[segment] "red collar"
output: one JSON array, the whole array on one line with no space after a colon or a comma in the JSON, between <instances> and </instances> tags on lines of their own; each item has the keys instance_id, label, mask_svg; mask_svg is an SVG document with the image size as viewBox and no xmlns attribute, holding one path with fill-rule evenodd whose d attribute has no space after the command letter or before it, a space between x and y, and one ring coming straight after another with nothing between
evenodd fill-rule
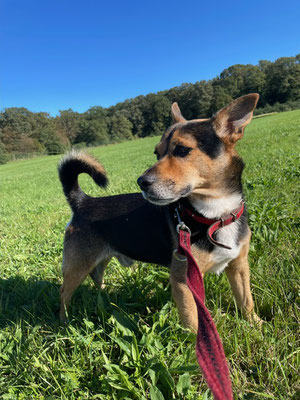
<instances>
[{"instance_id":1,"label":"red collar","mask_svg":"<svg viewBox=\"0 0 300 400\"><path fill-rule=\"evenodd\" d=\"M210 242L214 245L227 249L231 250L231 247L225 245L216 241L213 237L213 234L221 228L230 224L234 222L239 219L242 215L244 211L244 200L241 200L241 206L234 210L229 214L225 216L218 219L210 219L200 215L195 211L187 207L181 207L181 214L184 218L185 214L197 222L202 224L209 225L207 232L207 237ZM176 208L177 217L180 227L183 223L187 227L181 219L178 208Z\"/></svg>"}]
</instances>

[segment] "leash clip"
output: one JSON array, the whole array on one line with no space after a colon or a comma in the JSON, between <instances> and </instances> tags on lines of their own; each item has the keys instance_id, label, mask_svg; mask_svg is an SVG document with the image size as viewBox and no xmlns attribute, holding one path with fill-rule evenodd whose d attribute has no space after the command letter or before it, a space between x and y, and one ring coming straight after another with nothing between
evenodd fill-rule
<instances>
[{"instance_id":1,"label":"leash clip","mask_svg":"<svg viewBox=\"0 0 300 400\"><path fill-rule=\"evenodd\" d=\"M176 226L176 230L178 234L180 230L182 230L187 231L191 236L191 231L189 227L182 221Z\"/></svg>"},{"instance_id":2,"label":"leash clip","mask_svg":"<svg viewBox=\"0 0 300 400\"><path fill-rule=\"evenodd\" d=\"M188 232L191 236L191 231L189 227L182 221L179 213L178 208L175 209L175 210L177 217L178 223L176 227L176 230L178 234L180 230L184 230Z\"/></svg>"}]
</instances>

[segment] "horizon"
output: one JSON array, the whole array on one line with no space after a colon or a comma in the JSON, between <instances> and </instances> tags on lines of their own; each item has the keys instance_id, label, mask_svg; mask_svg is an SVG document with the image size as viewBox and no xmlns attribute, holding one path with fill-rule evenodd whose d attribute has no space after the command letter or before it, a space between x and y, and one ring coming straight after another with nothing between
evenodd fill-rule
<instances>
[{"instance_id":1,"label":"horizon","mask_svg":"<svg viewBox=\"0 0 300 400\"><path fill-rule=\"evenodd\" d=\"M90 0L83 4L67 0L63 3L46 0L42 3L32 0L25 4L19 0L2 2L2 22L0 27L1 41L1 53L5 55L5 62L0 64L1 86L0 110L11 107L24 107L34 112L46 112L53 116L59 115L59 110L71 109L81 113L94 106L109 107L136 96L163 91L182 84L215 78L226 68L235 64L248 64L257 65L260 60L274 61L281 57L293 57L299 53L300 33L298 26L300 6L295 0L289 0L279 6L269 0L262 4L256 0L252 3L252 7L233 1L229 6L219 1L211 12L210 6L191 0L183 8L179 1L167 1L162 4L156 0L150 4L142 4L133 0L125 4L119 1L103 6L96 1Z\"/></svg>"}]
</instances>

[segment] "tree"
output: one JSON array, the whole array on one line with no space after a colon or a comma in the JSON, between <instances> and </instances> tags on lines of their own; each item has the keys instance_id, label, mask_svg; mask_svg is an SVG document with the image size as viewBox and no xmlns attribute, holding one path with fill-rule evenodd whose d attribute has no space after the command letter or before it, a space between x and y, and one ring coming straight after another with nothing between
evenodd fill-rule
<instances>
[{"instance_id":1,"label":"tree","mask_svg":"<svg viewBox=\"0 0 300 400\"><path fill-rule=\"evenodd\" d=\"M170 123L170 114L171 104L169 100L165 95L161 92L157 94L151 93L143 97L141 110L142 110L144 121L144 126L140 136L145 137L151 135L161 135Z\"/></svg>"},{"instance_id":2,"label":"tree","mask_svg":"<svg viewBox=\"0 0 300 400\"><path fill-rule=\"evenodd\" d=\"M263 68L266 75L266 81L265 96L266 102L272 105L277 102L282 103L298 100L300 97L300 70L299 55L295 57L284 57L277 59L274 63L264 62L260 62L261 68Z\"/></svg>"},{"instance_id":3,"label":"tree","mask_svg":"<svg viewBox=\"0 0 300 400\"><path fill-rule=\"evenodd\" d=\"M223 87L218 84L218 80L213 86L214 95L213 96L213 101L212 99L210 114L213 114L222 108L233 100L233 99L226 91Z\"/></svg>"},{"instance_id":4,"label":"tree","mask_svg":"<svg viewBox=\"0 0 300 400\"><path fill-rule=\"evenodd\" d=\"M32 132L31 138L34 138L36 141L36 146L40 152L44 152L50 155L63 153L67 147L67 143L64 143L62 139L58 135L55 129L54 124L49 121L48 125L38 127Z\"/></svg>"},{"instance_id":5,"label":"tree","mask_svg":"<svg viewBox=\"0 0 300 400\"><path fill-rule=\"evenodd\" d=\"M89 120L84 118L80 121L79 126L79 131L75 139L74 143L78 144L79 143L84 143L89 146L93 145L97 145L106 144L109 142L108 134L107 125L106 121L101 121L94 119Z\"/></svg>"},{"instance_id":6,"label":"tree","mask_svg":"<svg viewBox=\"0 0 300 400\"><path fill-rule=\"evenodd\" d=\"M25 108L13 107L11 108L7 108L1 113L0 126L3 128L8 126L17 134L15 135L29 134L34 124L34 120L33 113Z\"/></svg>"},{"instance_id":7,"label":"tree","mask_svg":"<svg viewBox=\"0 0 300 400\"><path fill-rule=\"evenodd\" d=\"M67 138L69 139L70 143L73 143L79 131L80 115L79 113L75 112L71 109L66 109L68 110L61 110L59 111L60 115L56 119L59 130L60 129L64 132Z\"/></svg>"},{"instance_id":8,"label":"tree","mask_svg":"<svg viewBox=\"0 0 300 400\"><path fill-rule=\"evenodd\" d=\"M211 81L201 81L194 84L186 85L184 91L181 96L181 98L178 102L183 115L187 119L191 119L204 118L208 117L213 97L213 89Z\"/></svg>"},{"instance_id":9,"label":"tree","mask_svg":"<svg viewBox=\"0 0 300 400\"><path fill-rule=\"evenodd\" d=\"M109 142L108 131L108 125L107 110L99 106L91 107L91 108L81 115L81 118L79 122L77 135L73 141L76 144L80 143L84 143L87 145L97 145L106 144Z\"/></svg>"},{"instance_id":10,"label":"tree","mask_svg":"<svg viewBox=\"0 0 300 400\"><path fill-rule=\"evenodd\" d=\"M6 151L10 153L27 153L34 152L38 151L38 143L32 138L30 136L31 133L36 126L34 114L25 108L19 108L15 107L5 109L3 113L1 113L0 123L1 133L1 141L4 146Z\"/></svg>"},{"instance_id":11,"label":"tree","mask_svg":"<svg viewBox=\"0 0 300 400\"><path fill-rule=\"evenodd\" d=\"M160 94L158 94L152 98L152 111L151 134L154 135L162 135L166 129L170 124L170 114L171 104L167 97Z\"/></svg>"},{"instance_id":12,"label":"tree","mask_svg":"<svg viewBox=\"0 0 300 400\"><path fill-rule=\"evenodd\" d=\"M132 131L132 124L121 112L117 112L110 118L109 129L110 141L113 142L118 142L131 139L133 138Z\"/></svg>"},{"instance_id":13,"label":"tree","mask_svg":"<svg viewBox=\"0 0 300 400\"><path fill-rule=\"evenodd\" d=\"M66 149L66 148L59 138L55 132L56 131L48 131L47 137L47 141L45 142L45 146L47 154L49 155L62 154Z\"/></svg>"},{"instance_id":14,"label":"tree","mask_svg":"<svg viewBox=\"0 0 300 400\"><path fill-rule=\"evenodd\" d=\"M135 98L127 100L124 101L123 106L120 110L125 117L132 123L132 134L135 136L142 137L145 125L145 120L143 112L144 96L139 96ZM114 108L114 113L116 110L116 108Z\"/></svg>"},{"instance_id":15,"label":"tree","mask_svg":"<svg viewBox=\"0 0 300 400\"><path fill-rule=\"evenodd\" d=\"M0 164L4 164L8 161L9 157L9 156L6 150L4 145L0 141Z\"/></svg>"}]
</instances>

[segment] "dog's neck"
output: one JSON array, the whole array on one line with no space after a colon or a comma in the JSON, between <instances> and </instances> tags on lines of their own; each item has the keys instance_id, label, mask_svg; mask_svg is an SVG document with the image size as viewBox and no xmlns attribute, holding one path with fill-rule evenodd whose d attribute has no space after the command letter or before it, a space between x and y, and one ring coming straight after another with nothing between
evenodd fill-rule
<instances>
[{"instance_id":1,"label":"dog's neck","mask_svg":"<svg viewBox=\"0 0 300 400\"><path fill-rule=\"evenodd\" d=\"M216 219L228 214L237 208L238 208L242 199L242 193L234 193L229 195L225 195L222 197L215 198L207 196L197 196L197 195L189 197L189 201L198 213L203 215L204 217L212 219Z\"/></svg>"},{"instance_id":2,"label":"dog's neck","mask_svg":"<svg viewBox=\"0 0 300 400\"><path fill-rule=\"evenodd\" d=\"M229 214L239 206L243 196L242 191L242 183L241 178L244 167L244 163L237 153L234 153L223 172L223 176L219 177L220 181L226 182L224 186L217 189L211 189L211 193L209 193L209 188L206 193L199 194L195 193L189 196L188 199L197 212L207 218L212 219L217 219Z\"/></svg>"}]
</instances>

